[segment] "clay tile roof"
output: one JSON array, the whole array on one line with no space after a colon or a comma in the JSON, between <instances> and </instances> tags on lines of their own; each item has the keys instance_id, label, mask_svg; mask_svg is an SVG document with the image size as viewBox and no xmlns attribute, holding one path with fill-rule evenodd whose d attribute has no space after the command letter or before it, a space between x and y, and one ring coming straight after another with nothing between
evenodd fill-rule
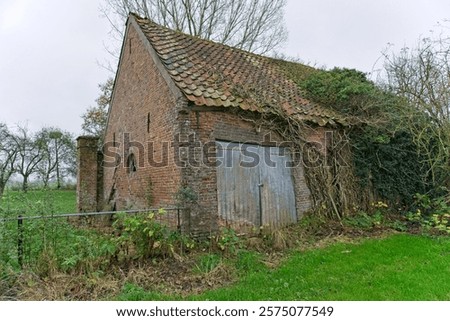
<instances>
[{"instance_id":1,"label":"clay tile roof","mask_svg":"<svg viewBox=\"0 0 450 321\"><path fill-rule=\"evenodd\" d=\"M322 125L338 123L345 124L345 120L335 112L325 108L306 99L297 85L282 68L278 60L258 55L217 43L201 39L162 27L147 19L133 15L135 20L158 55L173 81L185 95L188 100L198 106L231 107L239 107L244 110L259 111L285 112L285 114ZM290 68L312 68L296 63L286 62Z\"/></svg>"}]
</instances>

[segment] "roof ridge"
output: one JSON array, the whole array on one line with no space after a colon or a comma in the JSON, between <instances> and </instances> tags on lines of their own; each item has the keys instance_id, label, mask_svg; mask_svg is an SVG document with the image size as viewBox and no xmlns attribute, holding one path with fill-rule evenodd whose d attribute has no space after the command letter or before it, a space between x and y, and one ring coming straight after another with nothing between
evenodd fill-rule
<instances>
[{"instance_id":1,"label":"roof ridge","mask_svg":"<svg viewBox=\"0 0 450 321\"><path fill-rule=\"evenodd\" d=\"M130 15L133 15L137 20L144 21L156 27L172 33L186 37L196 41L202 41L202 42L215 44L219 46L226 47L232 50L237 51L254 56L266 59L280 60L285 61L281 59L263 55L259 54L241 48L230 46L232 45L222 43L211 39L206 39L199 36L195 36L184 32L179 30L172 29L163 25L159 24L147 17L142 17L135 13L131 12L130 11ZM293 62L294 63L302 65L301 63Z\"/></svg>"},{"instance_id":2,"label":"roof ridge","mask_svg":"<svg viewBox=\"0 0 450 321\"><path fill-rule=\"evenodd\" d=\"M223 107L238 107L245 110L261 112L273 109L278 109L290 116L294 116L322 125L344 119L335 112L308 100L295 81L282 67L279 63L295 64L297 68L315 68L295 62L291 62L276 58L264 56L217 42L190 35L178 30L174 30L158 24L148 18L143 18L134 13L129 13L133 17L158 56L171 78L188 100L198 106Z\"/></svg>"}]
</instances>

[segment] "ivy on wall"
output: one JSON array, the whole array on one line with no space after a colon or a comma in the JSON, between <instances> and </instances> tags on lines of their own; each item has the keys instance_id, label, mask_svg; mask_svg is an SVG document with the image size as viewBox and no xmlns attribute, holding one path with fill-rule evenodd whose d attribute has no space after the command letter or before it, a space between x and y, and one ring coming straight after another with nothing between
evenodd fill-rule
<instances>
[{"instance_id":1,"label":"ivy on wall","mask_svg":"<svg viewBox=\"0 0 450 321\"><path fill-rule=\"evenodd\" d=\"M377 86L367 78L365 74L356 70L335 68L329 71L319 70L298 81L297 84L302 88L309 99L335 110L349 118L353 125L349 130L350 144L352 148L354 167L361 188L373 191L375 199L380 198L402 206L410 203L415 194L424 192L426 184L427 169L421 159L408 128L402 126L401 118L403 114L402 110L405 106L404 102L399 98Z\"/></svg>"}]
</instances>

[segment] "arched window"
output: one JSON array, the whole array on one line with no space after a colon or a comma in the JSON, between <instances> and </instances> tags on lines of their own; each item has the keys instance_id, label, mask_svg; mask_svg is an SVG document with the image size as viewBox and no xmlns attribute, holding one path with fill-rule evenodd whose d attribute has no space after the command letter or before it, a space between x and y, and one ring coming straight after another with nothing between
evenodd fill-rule
<instances>
[{"instance_id":1,"label":"arched window","mask_svg":"<svg viewBox=\"0 0 450 321\"><path fill-rule=\"evenodd\" d=\"M136 159L134 154L132 153L128 156L127 163L127 170L129 174L131 174L137 171Z\"/></svg>"}]
</instances>

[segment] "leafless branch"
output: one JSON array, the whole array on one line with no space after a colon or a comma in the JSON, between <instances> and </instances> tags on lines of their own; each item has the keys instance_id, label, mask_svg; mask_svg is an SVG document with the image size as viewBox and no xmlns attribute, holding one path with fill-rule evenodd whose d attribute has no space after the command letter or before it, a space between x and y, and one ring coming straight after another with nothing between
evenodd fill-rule
<instances>
[{"instance_id":1,"label":"leafless branch","mask_svg":"<svg viewBox=\"0 0 450 321\"><path fill-rule=\"evenodd\" d=\"M403 117L405 124L414 134L414 140L419 152L425 160L429 169L428 173L434 184L450 187L449 173L450 169L450 45L450 39L441 35L437 38L422 38L414 48L404 48L398 53L384 52L387 87L405 99L411 107L408 111L408 117Z\"/></svg>"},{"instance_id":2,"label":"leafless branch","mask_svg":"<svg viewBox=\"0 0 450 321\"><path fill-rule=\"evenodd\" d=\"M283 22L284 10L287 0L105 0L106 6L102 8L102 12L111 24L111 33L118 37L123 37L124 22L130 12L134 12L142 16L147 17L159 24L202 38L219 42L242 49L262 54L269 53L281 45L287 39L287 32Z\"/></svg>"}]
</instances>

